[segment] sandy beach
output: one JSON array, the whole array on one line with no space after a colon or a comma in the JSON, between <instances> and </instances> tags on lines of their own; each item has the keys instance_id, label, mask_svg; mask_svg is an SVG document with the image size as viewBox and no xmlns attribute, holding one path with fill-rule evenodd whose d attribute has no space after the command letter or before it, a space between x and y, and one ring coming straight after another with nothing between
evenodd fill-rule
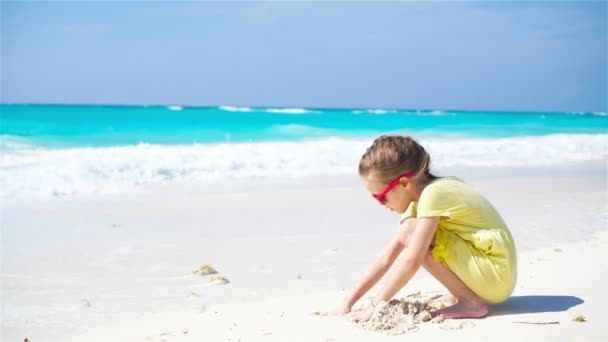
<instances>
[{"instance_id":1,"label":"sandy beach","mask_svg":"<svg viewBox=\"0 0 608 342\"><path fill-rule=\"evenodd\" d=\"M410 341L607 342L608 196L608 1L57 1L0 1L0 308L0 342L317 342ZM339 315L354 298L360 298L348 315ZM416 220L401 220L402 213L424 219ZM431 273L451 289L458 303ZM484 317L477 319L441 319L449 317Z\"/></svg>"},{"instance_id":2,"label":"sandy beach","mask_svg":"<svg viewBox=\"0 0 608 342\"><path fill-rule=\"evenodd\" d=\"M602 311L608 303L602 279L608 268L602 260L608 257L607 213L608 197L605 161L571 166L488 170L445 169L440 174L455 174L476 187L498 208L516 238L519 255L519 280L514 294L507 302L491 308L490 315L485 319L421 323L416 330L396 337L364 329L341 316L323 315L337 306L396 229L399 217L374 203L355 178L317 182L295 181L243 184L217 190L182 187L153 188L131 193L2 202L2 341L101 341L374 341L404 338L417 340L443 338L459 341L487 340L606 341L608 334ZM424 296L445 293L441 286L422 269L397 297L420 291ZM208 263L218 274L201 275L197 270ZM210 280L216 276L224 276L230 283ZM572 321L580 314L587 322Z\"/></svg>"}]
</instances>

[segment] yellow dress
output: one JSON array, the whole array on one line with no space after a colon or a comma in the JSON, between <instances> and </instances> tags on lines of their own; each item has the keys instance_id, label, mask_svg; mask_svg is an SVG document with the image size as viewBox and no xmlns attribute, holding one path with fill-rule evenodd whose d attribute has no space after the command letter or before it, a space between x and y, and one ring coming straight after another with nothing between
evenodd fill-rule
<instances>
[{"instance_id":1,"label":"yellow dress","mask_svg":"<svg viewBox=\"0 0 608 342\"><path fill-rule=\"evenodd\" d=\"M408 217L440 217L432 253L434 259L450 268L473 292L488 303L498 303L507 299L513 291L517 278L517 260L515 244L511 234L504 221L494 207L479 193L474 188L455 177L438 178L425 187L417 203L413 201L402 216L402 220Z\"/></svg>"}]
</instances>

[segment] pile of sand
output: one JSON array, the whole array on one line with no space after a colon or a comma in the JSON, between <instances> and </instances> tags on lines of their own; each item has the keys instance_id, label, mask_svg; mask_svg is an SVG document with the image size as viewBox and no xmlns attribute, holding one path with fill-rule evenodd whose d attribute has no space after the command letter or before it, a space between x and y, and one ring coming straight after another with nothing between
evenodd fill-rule
<instances>
[{"instance_id":1,"label":"pile of sand","mask_svg":"<svg viewBox=\"0 0 608 342\"><path fill-rule=\"evenodd\" d=\"M442 323L443 319L440 317L433 318L431 312L441 308L445 305L440 301L435 301L438 297L426 298L421 298L420 293L416 293L401 299L394 299L388 302L381 302L377 304L376 309L370 320L366 322L357 322L359 326L372 331L381 332L390 335L396 335L418 330L419 323L425 322L438 323Z\"/></svg>"}]
</instances>

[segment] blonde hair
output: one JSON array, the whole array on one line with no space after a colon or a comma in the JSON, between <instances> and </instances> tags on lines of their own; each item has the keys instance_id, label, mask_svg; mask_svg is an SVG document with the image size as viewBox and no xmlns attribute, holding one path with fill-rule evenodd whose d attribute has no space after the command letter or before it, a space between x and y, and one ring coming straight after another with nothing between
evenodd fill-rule
<instances>
[{"instance_id":1,"label":"blonde hair","mask_svg":"<svg viewBox=\"0 0 608 342\"><path fill-rule=\"evenodd\" d=\"M373 172L375 179L388 184L403 174L410 172L416 172L415 178L419 181L425 178L435 179L437 177L430 173L430 156L422 146L409 136L383 135L374 140L373 144L368 148L361 158L359 165L359 175L366 177Z\"/></svg>"}]
</instances>

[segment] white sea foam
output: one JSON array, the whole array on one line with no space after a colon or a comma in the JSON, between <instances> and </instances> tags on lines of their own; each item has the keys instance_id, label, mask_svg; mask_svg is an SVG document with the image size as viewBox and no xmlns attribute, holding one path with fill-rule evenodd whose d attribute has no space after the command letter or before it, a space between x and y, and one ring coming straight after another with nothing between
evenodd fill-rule
<instances>
[{"instance_id":1,"label":"white sea foam","mask_svg":"<svg viewBox=\"0 0 608 342\"><path fill-rule=\"evenodd\" d=\"M183 107L179 106L168 106L167 108L173 111L179 111L183 110Z\"/></svg>"},{"instance_id":2,"label":"white sea foam","mask_svg":"<svg viewBox=\"0 0 608 342\"><path fill-rule=\"evenodd\" d=\"M373 139L352 139L332 138L328 139L297 142L233 143L181 145L157 145L143 144L121 147L54 149L30 149L8 150L0 156L0 187L3 197L8 198L28 196L58 196L127 191L147 184L228 182L232 180L251 180L269 178L326 175L351 175L357 172L358 160ZM430 151L435 166L505 166L562 164L572 162L608 159L608 134L592 135L557 135L492 139L459 138L455 139L421 139L420 142Z\"/></svg>"},{"instance_id":3,"label":"white sea foam","mask_svg":"<svg viewBox=\"0 0 608 342\"><path fill-rule=\"evenodd\" d=\"M5 153L10 151L14 151L30 149L38 149L41 147L36 146L26 139L12 135L0 134L0 153Z\"/></svg>"},{"instance_id":4,"label":"white sea foam","mask_svg":"<svg viewBox=\"0 0 608 342\"><path fill-rule=\"evenodd\" d=\"M379 109L368 109L366 110L355 110L351 113L356 114L390 114L399 112L397 110Z\"/></svg>"},{"instance_id":5,"label":"white sea foam","mask_svg":"<svg viewBox=\"0 0 608 342\"><path fill-rule=\"evenodd\" d=\"M233 112L252 112L253 110L252 108L248 107L244 107L226 106L220 106L219 109L221 110Z\"/></svg>"},{"instance_id":6,"label":"white sea foam","mask_svg":"<svg viewBox=\"0 0 608 342\"><path fill-rule=\"evenodd\" d=\"M220 106L219 109L221 110L233 112L255 112L253 111L260 112L275 113L288 114L301 114L320 113L320 112L313 110L301 108L255 108L247 107L225 106Z\"/></svg>"},{"instance_id":7,"label":"white sea foam","mask_svg":"<svg viewBox=\"0 0 608 342\"><path fill-rule=\"evenodd\" d=\"M293 114L305 114L318 113L320 112L312 110L301 108L268 108L263 110L263 111L271 113Z\"/></svg>"},{"instance_id":8,"label":"white sea foam","mask_svg":"<svg viewBox=\"0 0 608 342\"><path fill-rule=\"evenodd\" d=\"M416 110L416 111L397 110L379 109L370 109L368 110L356 110L352 111L352 114L380 114L378 115L387 114L400 114L407 115L428 116L455 116L457 113L452 113L439 110L427 111Z\"/></svg>"},{"instance_id":9,"label":"white sea foam","mask_svg":"<svg viewBox=\"0 0 608 342\"><path fill-rule=\"evenodd\" d=\"M424 111L416 111L416 113L414 114L421 116L454 116L457 114L455 113L447 112L439 110L434 110L430 112Z\"/></svg>"}]
</instances>

